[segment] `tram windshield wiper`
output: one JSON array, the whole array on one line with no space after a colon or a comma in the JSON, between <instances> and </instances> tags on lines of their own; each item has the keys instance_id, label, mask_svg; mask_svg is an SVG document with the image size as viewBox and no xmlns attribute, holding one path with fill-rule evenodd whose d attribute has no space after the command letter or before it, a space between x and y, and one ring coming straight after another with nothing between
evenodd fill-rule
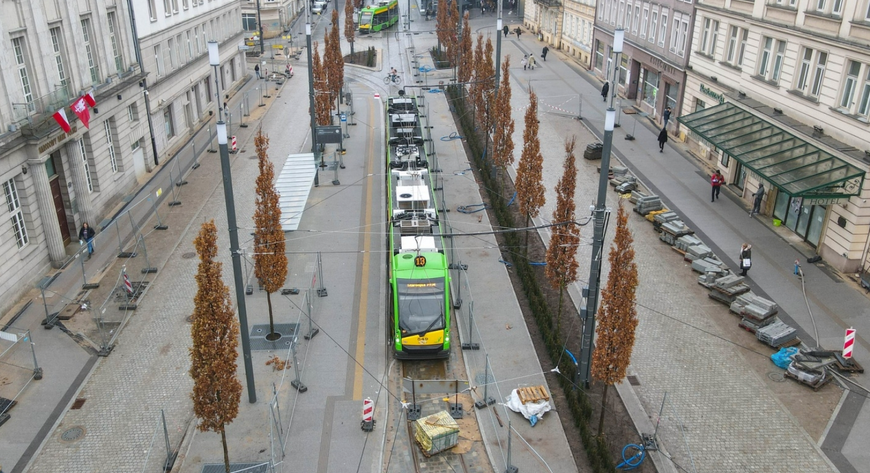
<instances>
[{"instance_id":1,"label":"tram windshield wiper","mask_svg":"<svg viewBox=\"0 0 870 473\"><path fill-rule=\"evenodd\" d=\"M404 336L406 337L423 335L429 332L435 325L443 320L443 314L439 314L439 316L434 319L424 330L405 335Z\"/></svg>"}]
</instances>

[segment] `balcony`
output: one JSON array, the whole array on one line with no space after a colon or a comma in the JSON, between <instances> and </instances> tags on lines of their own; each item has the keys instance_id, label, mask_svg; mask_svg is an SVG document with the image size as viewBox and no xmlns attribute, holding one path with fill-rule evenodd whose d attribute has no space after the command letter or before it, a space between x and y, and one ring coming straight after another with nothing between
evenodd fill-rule
<instances>
[{"instance_id":1,"label":"balcony","mask_svg":"<svg viewBox=\"0 0 870 473\"><path fill-rule=\"evenodd\" d=\"M543 7L550 7L555 8L563 6L561 0L534 0L534 3Z\"/></svg>"},{"instance_id":2,"label":"balcony","mask_svg":"<svg viewBox=\"0 0 870 473\"><path fill-rule=\"evenodd\" d=\"M58 87L52 92L26 103L13 103L13 125L22 131L22 135L32 137L42 137L47 135L57 128L57 124L52 116L59 109L65 107L70 103L71 96L69 84ZM76 116L68 117L72 122ZM12 125L9 130L12 131Z\"/></svg>"}]
</instances>

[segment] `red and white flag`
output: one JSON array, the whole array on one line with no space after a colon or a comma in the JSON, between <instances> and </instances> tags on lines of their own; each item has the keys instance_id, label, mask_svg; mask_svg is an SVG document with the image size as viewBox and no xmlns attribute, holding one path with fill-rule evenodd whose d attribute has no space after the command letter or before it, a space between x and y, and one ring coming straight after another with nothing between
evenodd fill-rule
<instances>
[{"instance_id":1,"label":"red and white flag","mask_svg":"<svg viewBox=\"0 0 870 473\"><path fill-rule=\"evenodd\" d=\"M53 114L53 117L63 130L65 133L69 133L71 130L70 124L63 107Z\"/></svg>"},{"instance_id":2,"label":"red and white flag","mask_svg":"<svg viewBox=\"0 0 870 473\"><path fill-rule=\"evenodd\" d=\"M74 113L78 116L82 123L86 128L89 128L89 122L90 116L87 104L84 95L77 100L73 103L71 107Z\"/></svg>"},{"instance_id":3,"label":"red and white flag","mask_svg":"<svg viewBox=\"0 0 870 473\"><path fill-rule=\"evenodd\" d=\"M92 107L96 106L96 103L93 89L89 90L84 96L85 100L90 107Z\"/></svg>"},{"instance_id":4,"label":"red and white flag","mask_svg":"<svg viewBox=\"0 0 870 473\"><path fill-rule=\"evenodd\" d=\"M131 295L133 294L133 290L132 285L126 273L126 271L124 271L123 275L124 285L126 292Z\"/></svg>"}]
</instances>

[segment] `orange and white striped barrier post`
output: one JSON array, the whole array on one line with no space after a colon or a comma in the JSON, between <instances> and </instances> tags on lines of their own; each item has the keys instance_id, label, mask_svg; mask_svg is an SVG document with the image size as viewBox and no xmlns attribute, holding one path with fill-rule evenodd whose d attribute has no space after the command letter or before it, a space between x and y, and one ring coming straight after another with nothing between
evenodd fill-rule
<instances>
[{"instance_id":1,"label":"orange and white striped barrier post","mask_svg":"<svg viewBox=\"0 0 870 473\"><path fill-rule=\"evenodd\" d=\"M846 329L845 334L844 346L842 354L843 358L848 359L852 359L853 347L855 338L855 334L856 330L850 327L849 329Z\"/></svg>"},{"instance_id":2,"label":"orange and white striped barrier post","mask_svg":"<svg viewBox=\"0 0 870 473\"><path fill-rule=\"evenodd\" d=\"M237 140L236 136L232 136L231 145L232 143L232 152L235 153L236 153L238 149L237 144Z\"/></svg>"},{"instance_id":3,"label":"orange and white striped barrier post","mask_svg":"<svg viewBox=\"0 0 870 473\"><path fill-rule=\"evenodd\" d=\"M371 432L374 427L373 410L373 402L370 398L366 398L363 402L363 413L361 425L362 430L367 432Z\"/></svg>"}]
</instances>

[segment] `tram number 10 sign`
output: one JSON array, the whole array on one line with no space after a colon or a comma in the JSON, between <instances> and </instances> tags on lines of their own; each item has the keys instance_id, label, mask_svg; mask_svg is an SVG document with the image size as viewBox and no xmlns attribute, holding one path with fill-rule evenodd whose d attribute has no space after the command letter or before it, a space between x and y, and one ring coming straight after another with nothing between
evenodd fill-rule
<instances>
[{"instance_id":1,"label":"tram number 10 sign","mask_svg":"<svg viewBox=\"0 0 870 473\"><path fill-rule=\"evenodd\" d=\"M416 267L424 267L426 264L426 257L424 256L416 256L414 260L414 263Z\"/></svg>"}]
</instances>

